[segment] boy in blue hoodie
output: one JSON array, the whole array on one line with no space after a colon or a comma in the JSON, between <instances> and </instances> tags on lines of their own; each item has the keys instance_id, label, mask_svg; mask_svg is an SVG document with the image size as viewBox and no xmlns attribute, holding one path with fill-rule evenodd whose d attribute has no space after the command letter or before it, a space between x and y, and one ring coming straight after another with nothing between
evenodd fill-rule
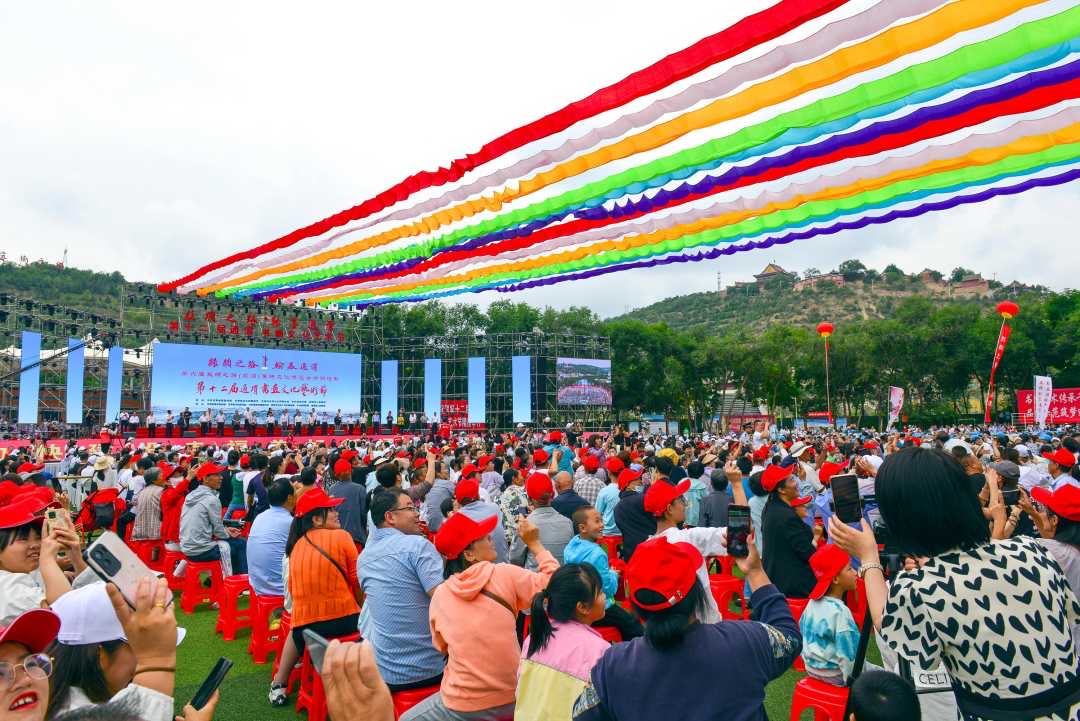
<instances>
[{"instance_id":1,"label":"boy in blue hoodie","mask_svg":"<svg viewBox=\"0 0 1080 721\"><path fill-rule=\"evenodd\" d=\"M616 627L624 641L644 635L642 626L636 618L614 601L619 585L618 573L610 567L607 550L597 542L603 537L604 525L603 518L594 506L583 506L574 512L572 521L577 534L566 546L563 555L565 564L575 563L592 565L598 572L603 582L603 588L607 598L606 615L592 625Z\"/></svg>"}]
</instances>

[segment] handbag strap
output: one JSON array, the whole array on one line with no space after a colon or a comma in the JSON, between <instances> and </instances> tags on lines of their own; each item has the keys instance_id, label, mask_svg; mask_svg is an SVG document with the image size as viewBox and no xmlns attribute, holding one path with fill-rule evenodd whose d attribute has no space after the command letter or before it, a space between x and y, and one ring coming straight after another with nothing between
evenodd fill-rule
<instances>
[{"instance_id":1,"label":"handbag strap","mask_svg":"<svg viewBox=\"0 0 1080 721\"><path fill-rule=\"evenodd\" d=\"M338 562L334 559L323 549L319 545L312 542L305 533L303 537L313 548L325 558L331 562L341 575L347 587L352 588L347 574Z\"/></svg>"},{"instance_id":2,"label":"handbag strap","mask_svg":"<svg viewBox=\"0 0 1080 721\"><path fill-rule=\"evenodd\" d=\"M481 589L480 594L496 602L510 612L515 620L517 619L517 613L511 605L511 604L501 597L494 593L485 589Z\"/></svg>"}]
</instances>

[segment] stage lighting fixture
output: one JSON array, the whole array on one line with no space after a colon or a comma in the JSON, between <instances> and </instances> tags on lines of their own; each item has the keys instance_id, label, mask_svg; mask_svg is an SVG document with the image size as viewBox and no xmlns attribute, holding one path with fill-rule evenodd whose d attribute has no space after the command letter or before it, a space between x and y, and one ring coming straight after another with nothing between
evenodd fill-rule
<instances>
[{"instance_id":1,"label":"stage lighting fixture","mask_svg":"<svg viewBox=\"0 0 1080 721\"><path fill-rule=\"evenodd\" d=\"M11 299L8 294L0 294L0 305L5 305L9 303Z\"/></svg>"},{"instance_id":2,"label":"stage lighting fixture","mask_svg":"<svg viewBox=\"0 0 1080 721\"><path fill-rule=\"evenodd\" d=\"M6 311L0 311L0 324L5 323L7 322L9 315L10 314Z\"/></svg>"}]
</instances>

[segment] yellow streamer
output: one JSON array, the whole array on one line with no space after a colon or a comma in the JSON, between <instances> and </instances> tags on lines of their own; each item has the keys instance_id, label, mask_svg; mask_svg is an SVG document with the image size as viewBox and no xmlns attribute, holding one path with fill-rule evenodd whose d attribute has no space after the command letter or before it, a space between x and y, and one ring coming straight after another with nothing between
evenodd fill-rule
<instances>
[{"instance_id":1,"label":"yellow streamer","mask_svg":"<svg viewBox=\"0 0 1080 721\"><path fill-rule=\"evenodd\" d=\"M962 156L934 161L915 168L899 170L877 178L862 179L848 185L825 189L817 193L798 196L768 204L758 209L735 211L681 225L644 234L599 242L545 256L492 265L467 271L463 274L405 282L387 286L348 291L305 300L309 306L371 292L388 293L411 290L453 281L467 281L494 273L528 270L579 259L603 251L622 250L649 245L741 222L752 217L794 208L808 202L838 199L881 188L898 182L963 168L991 164L1013 155L1026 155L1042 151L1058 145L1080 142L1080 122L1051 133L1026 137L1002 146L977 150Z\"/></svg>"},{"instance_id":2,"label":"yellow streamer","mask_svg":"<svg viewBox=\"0 0 1080 721\"><path fill-rule=\"evenodd\" d=\"M917 20L892 28L859 43L838 50L818 60L679 116L612 144L574 158L523 181L516 187L496 191L492 196L471 200L436 212L411 223L308 257L200 288L197 292L202 297L217 290L251 282L263 277L315 266L352 255L402 239L433 232L446 225L485 211L498 211L507 203L602 165L663 146L689 133L749 114L937 44L958 33L992 23L1044 0L959 0Z\"/></svg>"}]
</instances>

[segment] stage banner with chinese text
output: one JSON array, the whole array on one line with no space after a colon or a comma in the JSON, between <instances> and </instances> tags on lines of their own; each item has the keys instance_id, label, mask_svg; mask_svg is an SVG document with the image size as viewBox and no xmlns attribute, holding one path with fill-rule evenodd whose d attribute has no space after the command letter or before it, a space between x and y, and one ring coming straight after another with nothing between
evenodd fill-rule
<instances>
[{"instance_id":1,"label":"stage banner with chinese text","mask_svg":"<svg viewBox=\"0 0 1080 721\"><path fill-rule=\"evenodd\" d=\"M1048 411L1044 422L1051 425L1073 423L1080 423L1080 388L1053 388ZM1036 424L1038 420L1035 415L1036 407L1034 390L1018 390L1017 394L1018 410L1024 424Z\"/></svg>"},{"instance_id":2,"label":"stage banner with chinese text","mask_svg":"<svg viewBox=\"0 0 1080 721\"><path fill-rule=\"evenodd\" d=\"M465 399L444 399L441 401L440 430L444 436L448 436L450 432L465 431L482 431L486 429L486 423L470 423L468 419L469 401Z\"/></svg>"},{"instance_id":3,"label":"stage banner with chinese text","mask_svg":"<svg viewBox=\"0 0 1080 721\"><path fill-rule=\"evenodd\" d=\"M282 411L323 412L332 415L340 409L343 415L358 415L361 410L361 355L341 353L183 344L156 343L153 347L151 402L155 415L161 419L169 409L176 415L187 406L197 415L202 409L223 410L231 420L232 411L243 411L250 407L260 422L264 422L269 409L279 416Z\"/></svg>"}]
</instances>

